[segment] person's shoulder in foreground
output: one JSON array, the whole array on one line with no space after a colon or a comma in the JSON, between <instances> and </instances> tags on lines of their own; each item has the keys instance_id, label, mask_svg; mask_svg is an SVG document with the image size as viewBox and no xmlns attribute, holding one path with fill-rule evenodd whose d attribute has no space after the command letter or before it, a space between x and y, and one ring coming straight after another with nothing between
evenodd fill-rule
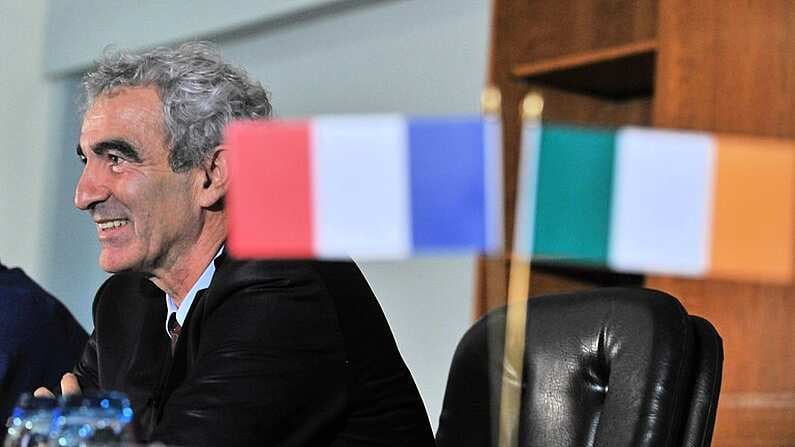
<instances>
[{"instance_id":1,"label":"person's shoulder in foreground","mask_svg":"<svg viewBox=\"0 0 795 447\"><path fill-rule=\"evenodd\" d=\"M29 392L38 386L56 386L63 373L70 370L78 359L87 339L87 334L62 303L47 292L18 268L7 268L0 262L0 308L4 309L0 317L0 420L4 423L20 393Z\"/></svg>"},{"instance_id":2,"label":"person's shoulder in foreground","mask_svg":"<svg viewBox=\"0 0 795 447\"><path fill-rule=\"evenodd\" d=\"M161 440L171 444L212 445L433 445L433 438L423 404L375 299L355 265L347 263L233 261L223 249L226 238L225 198L229 175L226 150L222 140L224 125L235 118L258 119L270 117L271 107L267 92L241 69L225 62L215 46L194 41L174 49L158 48L141 53L108 52L85 78L87 104L76 154L85 165L75 191L75 205L92 215L100 243L99 265L114 274L98 291L94 304L95 329L74 373L63 379L64 394L87 389L118 390L129 394L136 414L135 424L140 441Z\"/></svg>"}]
</instances>

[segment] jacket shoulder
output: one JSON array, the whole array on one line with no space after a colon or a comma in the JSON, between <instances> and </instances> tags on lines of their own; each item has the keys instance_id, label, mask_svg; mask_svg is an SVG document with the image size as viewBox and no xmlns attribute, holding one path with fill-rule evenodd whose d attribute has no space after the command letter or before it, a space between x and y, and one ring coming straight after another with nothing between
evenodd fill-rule
<instances>
[{"instance_id":1,"label":"jacket shoulder","mask_svg":"<svg viewBox=\"0 0 795 447\"><path fill-rule=\"evenodd\" d=\"M164 295L154 284L141 274L129 273L124 273L113 275L104 281L95 294L92 310L95 323L100 315L105 316L113 315L121 319L130 319L130 310L154 304L158 301L161 306Z\"/></svg>"}]
</instances>

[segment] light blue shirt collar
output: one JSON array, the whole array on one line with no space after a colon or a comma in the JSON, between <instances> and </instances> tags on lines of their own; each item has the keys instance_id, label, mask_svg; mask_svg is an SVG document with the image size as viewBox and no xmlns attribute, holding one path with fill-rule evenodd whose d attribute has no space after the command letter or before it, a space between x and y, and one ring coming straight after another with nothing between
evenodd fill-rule
<instances>
[{"instance_id":1,"label":"light blue shirt collar","mask_svg":"<svg viewBox=\"0 0 795 447\"><path fill-rule=\"evenodd\" d=\"M172 313L176 313L176 319L180 326L183 326L188 313L198 292L209 287L215 272L215 266L214 261L223 251L223 245L218 252L205 269L203 273L194 284L185 297L178 308L171 296L166 294L167 315L165 328L166 333L170 335L168 328L168 321Z\"/></svg>"}]
</instances>

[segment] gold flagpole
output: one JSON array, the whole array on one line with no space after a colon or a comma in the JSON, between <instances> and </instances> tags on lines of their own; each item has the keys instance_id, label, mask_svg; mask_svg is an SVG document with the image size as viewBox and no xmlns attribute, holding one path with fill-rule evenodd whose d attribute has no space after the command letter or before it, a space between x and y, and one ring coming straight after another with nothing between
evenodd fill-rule
<instances>
[{"instance_id":1,"label":"gold flagpole","mask_svg":"<svg viewBox=\"0 0 795 447\"><path fill-rule=\"evenodd\" d=\"M479 296L474 305L473 314L479 316L483 313L487 312L490 308L503 303L506 295L506 267L504 252L504 247L496 252L482 256L478 261L478 268L479 272L477 288ZM490 141L492 148L500 153L496 158L499 164L499 178L502 179L503 163L502 130L501 118L502 114L501 99L501 93L497 86L489 85L481 93L481 109L483 117L490 129L489 136L498 138L498 141ZM503 215L504 195L501 191L498 205L500 209L497 222L499 233L498 238L504 245L505 241ZM504 190L504 184L500 184L499 188Z\"/></svg>"},{"instance_id":2,"label":"gold flagpole","mask_svg":"<svg viewBox=\"0 0 795 447\"><path fill-rule=\"evenodd\" d=\"M499 118L501 106L501 94L499 90L496 86L492 85L486 87L481 94L481 104L482 114L485 116L493 116Z\"/></svg>"},{"instance_id":3,"label":"gold flagpole","mask_svg":"<svg viewBox=\"0 0 795 447\"><path fill-rule=\"evenodd\" d=\"M525 253L529 245L519 243L523 238L521 232L526 230L516 217L520 213L521 200L528 201L529 197L523 197L522 192L526 190L523 183L532 180L523 175L522 165L530 161L523 159L527 155L525 150L520 150L514 221L513 247L510 257L510 266L506 314L506 319L499 414L498 447L516 447L518 440L519 417L521 405L527 307L530 289L530 253ZM543 97L535 92L529 92L522 102L521 111L524 132L530 122L540 123L543 110ZM521 147L528 143L526 139L535 137L523 132ZM532 233L524 237L533 237ZM526 212L534 213L532 209Z\"/></svg>"}]
</instances>

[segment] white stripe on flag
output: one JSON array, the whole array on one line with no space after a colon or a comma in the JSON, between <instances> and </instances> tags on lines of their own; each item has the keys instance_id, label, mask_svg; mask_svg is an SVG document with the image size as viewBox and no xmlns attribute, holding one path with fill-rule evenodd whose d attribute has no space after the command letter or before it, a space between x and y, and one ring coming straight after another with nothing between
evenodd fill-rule
<instances>
[{"instance_id":1,"label":"white stripe on flag","mask_svg":"<svg viewBox=\"0 0 795 447\"><path fill-rule=\"evenodd\" d=\"M616 270L688 275L701 275L706 271L709 253L713 178L715 151L712 139L707 133L679 132L630 128L623 128L617 134L609 254L609 265Z\"/></svg>"},{"instance_id":2,"label":"white stripe on flag","mask_svg":"<svg viewBox=\"0 0 795 447\"><path fill-rule=\"evenodd\" d=\"M536 215L536 202L538 179L538 162L540 157L542 125L540 120L530 120L523 122L519 160L518 183L513 241L513 251L530 259L533 252L535 213Z\"/></svg>"},{"instance_id":3,"label":"white stripe on flag","mask_svg":"<svg viewBox=\"0 0 795 447\"><path fill-rule=\"evenodd\" d=\"M332 258L343 256L398 259L408 257L411 251L411 220L410 216L407 129L406 120L397 115L365 116L321 116L312 120L313 197L315 208L315 246L319 257Z\"/></svg>"}]
</instances>

